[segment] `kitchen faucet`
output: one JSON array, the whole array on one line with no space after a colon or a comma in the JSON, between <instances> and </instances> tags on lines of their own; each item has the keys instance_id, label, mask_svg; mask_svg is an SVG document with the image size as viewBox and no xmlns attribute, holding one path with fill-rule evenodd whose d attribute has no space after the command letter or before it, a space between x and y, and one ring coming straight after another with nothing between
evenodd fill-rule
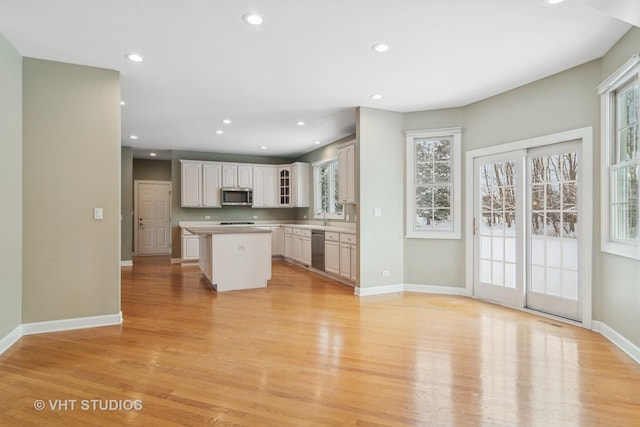
<instances>
[{"instance_id":1,"label":"kitchen faucet","mask_svg":"<svg viewBox=\"0 0 640 427\"><path fill-rule=\"evenodd\" d=\"M319 215L321 212L323 216L323 226L325 226L325 228L328 224L328 220L326 217L326 210L322 209L317 209L316 211L316 215Z\"/></svg>"}]
</instances>

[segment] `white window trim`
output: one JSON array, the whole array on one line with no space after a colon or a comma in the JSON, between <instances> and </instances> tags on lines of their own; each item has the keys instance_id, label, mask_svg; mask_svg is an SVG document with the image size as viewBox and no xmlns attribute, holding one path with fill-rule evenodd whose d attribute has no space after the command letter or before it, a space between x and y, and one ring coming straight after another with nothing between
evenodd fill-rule
<instances>
[{"instance_id":1,"label":"white window trim","mask_svg":"<svg viewBox=\"0 0 640 427\"><path fill-rule=\"evenodd\" d=\"M462 128L457 127L455 128L450 128L416 131L409 131L405 132L406 140L405 149L406 153L406 173L405 194L406 218L405 222L406 238L445 239L461 239L461 190L462 186L461 177L461 138ZM444 137L447 136L453 136L453 145L451 148L452 168L452 189L453 193L452 198L453 231L419 231L415 229L415 202L414 191L415 157L413 147L415 139L422 138L431 138Z\"/></svg>"},{"instance_id":2,"label":"white window trim","mask_svg":"<svg viewBox=\"0 0 640 427\"><path fill-rule=\"evenodd\" d=\"M624 242L611 240L611 219L610 215L612 184L610 168L616 136L615 111L616 106L615 91L623 86L636 75L640 75L640 54L636 54L602 83L597 87L598 93L601 97L601 117L602 121L601 128L601 250L607 253L630 258L640 260L640 239L636 238L636 242Z\"/></svg>"},{"instance_id":3,"label":"white window trim","mask_svg":"<svg viewBox=\"0 0 640 427\"><path fill-rule=\"evenodd\" d=\"M314 219L319 219L323 220L328 219L344 219L345 215L345 209L343 204L342 214L328 213L324 213L319 207L318 181L318 171L317 166L321 166L327 163L338 162L338 158L328 158L330 159L325 159L312 163L313 189L314 193L313 206L313 215Z\"/></svg>"}]
</instances>

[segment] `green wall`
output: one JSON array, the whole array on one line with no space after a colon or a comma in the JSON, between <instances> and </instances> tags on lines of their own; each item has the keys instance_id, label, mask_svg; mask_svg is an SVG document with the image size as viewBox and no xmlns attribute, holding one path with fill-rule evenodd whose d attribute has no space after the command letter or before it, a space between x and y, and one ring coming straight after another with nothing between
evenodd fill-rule
<instances>
[{"instance_id":1,"label":"green wall","mask_svg":"<svg viewBox=\"0 0 640 427\"><path fill-rule=\"evenodd\" d=\"M357 136L351 135L335 141L311 152L297 159L296 161L309 163L311 165L316 162L331 159L337 159L337 149L340 144L354 140ZM309 208L297 210L296 221L306 221L314 219L314 203L315 197L314 186L313 171L311 168L309 183L309 196L310 204ZM356 220L356 205L344 205L345 220L329 220L329 225L334 224L348 222L353 224ZM347 215L349 218L347 221Z\"/></svg>"},{"instance_id":2,"label":"green wall","mask_svg":"<svg viewBox=\"0 0 640 427\"><path fill-rule=\"evenodd\" d=\"M196 160L230 162L262 164L285 164L292 163L295 159L274 157L239 155L186 151L173 151L171 163L172 177L172 211L171 215L172 223L172 258L181 258L181 231L178 225L179 221L265 221L274 220L278 221L285 220L294 221L297 215L296 211L303 208L270 208L256 209L249 207L242 207L226 206L219 208L182 208L180 196L181 180L181 171L180 160ZM204 218L209 215L209 219Z\"/></svg>"},{"instance_id":3,"label":"green wall","mask_svg":"<svg viewBox=\"0 0 640 427\"><path fill-rule=\"evenodd\" d=\"M132 147L122 147L121 150L121 261L131 261L133 250L133 213L134 208L133 199L133 167L134 163Z\"/></svg>"},{"instance_id":4,"label":"green wall","mask_svg":"<svg viewBox=\"0 0 640 427\"><path fill-rule=\"evenodd\" d=\"M117 71L25 58L23 64L23 165L23 229L23 323L66 319L102 315L112 315L120 313L120 174L121 158L120 135L120 83ZM103 207L104 219L99 221L92 219L95 207Z\"/></svg>"},{"instance_id":5,"label":"green wall","mask_svg":"<svg viewBox=\"0 0 640 427\"><path fill-rule=\"evenodd\" d=\"M0 268L2 275L0 289L0 340L21 325L22 311L22 147L22 57L0 33L0 141L2 148L0 159L0 198L2 205L0 212Z\"/></svg>"},{"instance_id":6,"label":"green wall","mask_svg":"<svg viewBox=\"0 0 640 427\"><path fill-rule=\"evenodd\" d=\"M172 177L172 164L170 160L159 160L137 159L133 159L133 180L171 181Z\"/></svg>"}]
</instances>

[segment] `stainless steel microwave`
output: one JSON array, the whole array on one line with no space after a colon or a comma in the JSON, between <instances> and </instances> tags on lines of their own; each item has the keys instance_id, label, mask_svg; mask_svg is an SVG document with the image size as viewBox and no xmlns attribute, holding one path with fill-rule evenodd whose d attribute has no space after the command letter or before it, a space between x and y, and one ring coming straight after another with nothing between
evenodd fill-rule
<instances>
[{"instance_id":1,"label":"stainless steel microwave","mask_svg":"<svg viewBox=\"0 0 640 427\"><path fill-rule=\"evenodd\" d=\"M253 194L252 189L248 188L221 188L221 205L240 205L251 206L253 202Z\"/></svg>"}]
</instances>

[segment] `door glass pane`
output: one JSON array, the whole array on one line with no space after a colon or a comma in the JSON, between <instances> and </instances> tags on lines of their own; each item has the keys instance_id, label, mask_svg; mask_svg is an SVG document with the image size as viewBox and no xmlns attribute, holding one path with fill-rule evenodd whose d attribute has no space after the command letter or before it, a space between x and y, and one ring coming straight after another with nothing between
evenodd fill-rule
<instances>
[{"instance_id":1,"label":"door glass pane","mask_svg":"<svg viewBox=\"0 0 640 427\"><path fill-rule=\"evenodd\" d=\"M578 209L577 184L578 160L576 152L532 158L530 166L531 230L529 245L530 251L530 289L535 292L576 300L578 293L577 271L578 263Z\"/></svg>"},{"instance_id":2,"label":"door glass pane","mask_svg":"<svg viewBox=\"0 0 640 427\"><path fill-rule=\"evenodd\" d=\"M484 283L498 286L515 287L516 279L515 265L504 264L505 259L515 263L516 255L515 237L516 231L515 199L516 183L515 168L517 164L513 161L500 161L502 162L488 163L480 166L480 199L481 219L479 234L481 279Z\"/></svg>"}]
</instances>

